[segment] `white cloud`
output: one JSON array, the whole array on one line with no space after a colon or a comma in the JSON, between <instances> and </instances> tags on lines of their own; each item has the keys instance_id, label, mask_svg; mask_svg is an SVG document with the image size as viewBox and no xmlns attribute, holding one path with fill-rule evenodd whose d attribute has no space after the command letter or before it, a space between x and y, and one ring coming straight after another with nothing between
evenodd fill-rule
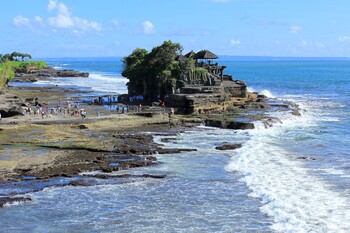
<instances>
[{"instance_id":1,"label":"white cloud","mask_svg":"<svg viewBox=\"0 0 350 233\"><path fill-rule=\"evenodd\" d=\"M289 32L293 34L296 34L303 30L303 28L299 26L290 26L289 28Z\"/></svg>"},{"instance_id":2,"label":"white cloud","mask_svg":"<svg viewBox=\"0 0 350 233\"><path fill-rule=\"evenodd\" d=\"M350 36L339 36L338 39L340 42L350 42Z\"/></svg>"},{"instance_id":3,"label":"white cloud","mask_svg":"<svg viewBox=\"0 0 350 233\"><path fill-rule=\"evenodd\" d=\"M21 16L16 16L13 20L13 24L16 26L30 26L31 23L29 19L25 17Z\"/></svg>"},{"instance_id":4,"label":"white cloud","mask_svg":"<svg viewBox=\"0 0 350 233\"><path fill-rule=\"evenodd\" d=\"M41 17L37 16L34 17L34 22L37 24L42 25L43 23L43 19Z\"/></svg>"},{"instance_id":5,"label":"white cloud","mask_svg":"<svg viewBox=\"0 0 350 233\"><path fill-rule=\"evenodd\" d=\"M73 34L78 35L84 34L84 32L91 31L99 32L102 31L102 27L99 23L82 18L76 17L72 15L69 9L65 4L60 2L57 0L49 0L48 3L47 10L50 12L56 12L56 16L47 18L46 21L39 16L35 16L33 20L20 16L16 16L13 20L13 24L16 26L25 26L29 27L33 29L38 29L40 25L40 27L50 26L53 32L57 32L57 29L69 29Z\"/></svg>"},{"instance_id":6,"label":"white cloud","mask_svg":"<svg viewBox=\"0 0 350 233\"><path fill-rule=\"evenodd\" d=\"M63 14L66 15L70 14L68 7L64 4L59 2L56 0L49 0L48 7L48 11L50 12L54 10L58 10L59 14Z\"/></svg>"},{"instance_id":7,"label":"white cloud","mask_svg":"<svg viewBox=\"0 0 350 233\"><path fill-rule=\"evenodd\" d=\"M49 12L53 11L57 11L57 15L54 17L49 17L48 20L48 24L51 26L55 28L68 29L72 29L72 32L76 34L76 32L82 33L82 31L86 31L90 30L97 31L101 31L102 27L99 23L85 19L73 16L71 14L68 7L64 4L55 0L49 0L48 6L47 8Z\"/></svg>"},{"instance_id":8,"label":"white cloud","mask_svg":"<svg viewBox=\"0 0 350 233\"><path fill-rule=\"evenodd\" d=\"M308 46L308 42L306 40L302 40L299 44L299 46L304 47Z\"/></svg>"},{"instance_id":9,"label":"white cloud","mask_svg":"<svg viewBox=\"0 0 350 233\"><path fill-rule=\"evenodd\" d=\"M150 34L154 33L155 29L154 30L154 26L150 21L146 21L142 23L143 31L145 34Z\"/></svg>"},{"instance_id":10,"label":"white cloud","mask_svg":"<svg viewBox=\"0 0 350 233\"><path fill-rule=\"evenodd\" d=\"M324 48L327 46L324 43L316 41L310 41L303 40L298 44L300 47L319 48Z\"/></svg>"},{"instance_id":11,"label":"white cloud","mask_svg":"<svg viewBox=\"0 0 350 233\"><path fill-rule=\"evenodd\" d=\"M241 44L241 41L232 39L230 42L230 46L236 46Z\"/></svg>"}]
</instances>

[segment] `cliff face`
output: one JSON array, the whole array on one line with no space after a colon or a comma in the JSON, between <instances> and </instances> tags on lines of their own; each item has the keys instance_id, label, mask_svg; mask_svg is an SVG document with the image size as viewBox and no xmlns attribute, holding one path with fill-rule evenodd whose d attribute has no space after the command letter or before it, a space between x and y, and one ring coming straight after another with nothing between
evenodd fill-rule
<instances>
[{"instance_id":1,"label":"cliff face","mask_svg":"<svg viewBox=\"0 0 350 233\"><path fill-rule=\"evenodd\" d=\"M254 99L258 96L247 93L247 85L243 82L238 80L232 81L223 81L220 86L188 86L181 89L179 94L170 95L166 102L168 106L177 108L185 113L190 114L197 114L220 113L225 111L229 108L235 106L242 106L248 102L254 101Z\"/></svg>"}]
</instances>

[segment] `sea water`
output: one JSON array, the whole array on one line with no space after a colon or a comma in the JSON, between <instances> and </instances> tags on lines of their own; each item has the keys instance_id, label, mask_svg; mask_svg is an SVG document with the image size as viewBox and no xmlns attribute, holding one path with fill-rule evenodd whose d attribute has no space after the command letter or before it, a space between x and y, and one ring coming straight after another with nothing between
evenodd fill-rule
<instances>
[{"instance_id":1,"label":"sea water","mask_svg":"<svg viewBox=\"0 0 350 233\"><path fill-rule=\"evenodd\" d=\"M228 66L226 73L233 75L234 79L245 80L252 91L257 91L273 98L292 101L300 105L302 116L295 116L285 112L268 112L272 116L277 117L283 122L266 129L261 122L256 122L256 128L251 130L228 130L205 127L198 127L179 134L167 143L161 142L162 135L155 137L155 141L161 143L170 148L195 148L197 151L178 154L158 155L159 165L129 170L125 173L140 174L146 173L167 175L166 179L135 178L116 184L105 184L89 187L49 187L40 192L27 194L34 201L7 206L0 210L0 232L350 232L350 104L350 61L235 61L223 60L219 63ZM57 66L67 67L96 74L116 80L111 82L120 83L123 79L120 75L122 67L120 60L78 60L62 59L48 62ZM214 148L224 143L242 143L242 148L231 151L219 151ZM102 92L104 85L101 79L102 88L95 91Z\"/></svg>"}]
</instances>

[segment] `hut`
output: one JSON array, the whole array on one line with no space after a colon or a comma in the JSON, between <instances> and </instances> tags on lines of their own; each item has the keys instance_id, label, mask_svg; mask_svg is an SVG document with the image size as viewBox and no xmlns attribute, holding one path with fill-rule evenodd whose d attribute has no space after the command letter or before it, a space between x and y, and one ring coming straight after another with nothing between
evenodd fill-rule
<instances>
[{"instance_id":1,"label":"hut","mask_svg":"<svg viewBox=\"0 0 350 233\"><path fill-rule=\"evenodd\" d=\"M183 55L187 58L193 58L194 57L196 53L195 54L193 50L190 51L190 52L185 55Z\"/></svg>"},{"instance_id":2,"label":"hut","mask_svg":"<svg viewBox=\"0 0 350 233\"><path fill-rule=\"evenodd\" d=\"M218 59L218 56L211 52L212 51L206 50L202 50L200 51L193 56L194 59L198 60L200 59L208 61L209 63L214 59Z\"/></svg>"},{"instance_id":3,"label":"hut","mask_svg":"<svg viewBox=\"0 0 350 233\"><path fill-rule=\"evenodd\" d=\"M177 61L182 62L188 59L187 57L180 54L181 55L177 55L175 59Z\"/></svg>"}]
</instances>

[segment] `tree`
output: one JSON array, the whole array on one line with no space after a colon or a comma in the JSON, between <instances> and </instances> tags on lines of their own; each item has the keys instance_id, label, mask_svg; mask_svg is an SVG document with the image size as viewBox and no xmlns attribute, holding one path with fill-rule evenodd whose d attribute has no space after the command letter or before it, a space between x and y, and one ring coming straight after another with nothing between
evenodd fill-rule
<instances>
[{"instance_id":1,"label":"tree","mask_svg":"<svg viewBox=\"0 0 350 233\"><path fill-rule=\"evenodd\" d=\"M133 51L129 56L123 58L124 68L123 72L122 73L123 76L128 78L129 82L127 83L128 87L128 91L130 95L145 95L146 90L144 89L148 86L143 82L146 81L142 78L146 68L145 65L145 57L148 53L147 49L142 49L138 48Z\"/></svg>"},{"instance_id":2,"label":"tree","mask_svg":"<svg viewBox=\"0 0 350 233\"><path fill-rule=\"evenodd\" d=\"M144 49L137 49L133 51L133 53L128 56L123 58L124 68L122 75L129 79L128 87L129 95L142 94L146 100L151 101L156 100L158 96L163 99L169 88L169 82L173 83L174 78L178 78L179 74L179 66L175 59L176 56L182 52L182 46L178 43L174 43L170 41L166 41L161 45L153 48L149 53Z\"/></svg>"}]
</instances>

